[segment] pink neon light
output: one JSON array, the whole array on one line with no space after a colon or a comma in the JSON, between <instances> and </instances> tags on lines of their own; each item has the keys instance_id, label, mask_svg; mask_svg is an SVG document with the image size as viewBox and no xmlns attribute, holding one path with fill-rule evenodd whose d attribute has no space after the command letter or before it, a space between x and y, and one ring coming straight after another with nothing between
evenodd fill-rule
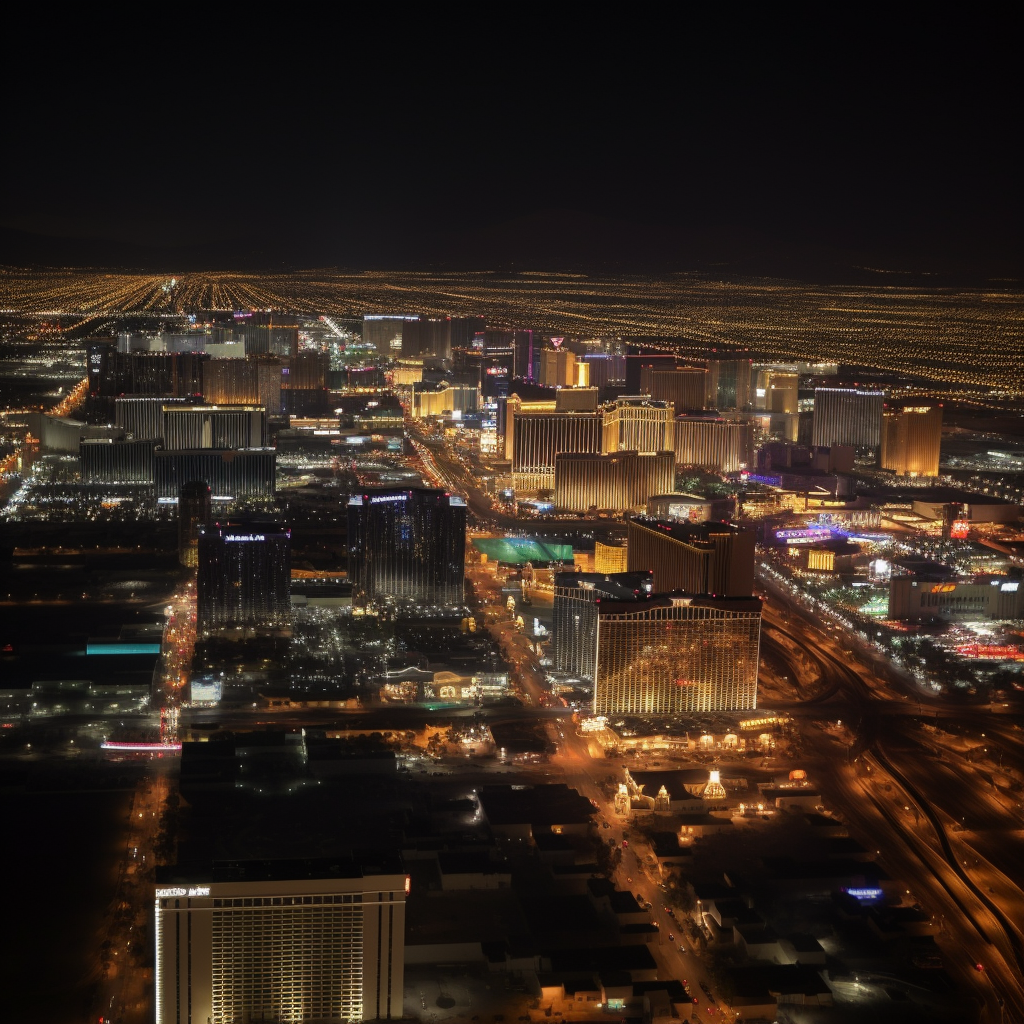
<instances>
[{"instance_id":1,"label":"pink neon light","mask_svg":"<svg viewBox=\"0 0 1024 1024\"><path fill-rule=\"evenodd\" d=\"M125 742L119 743L105 742L100 746L106 750L145 752L164 752L181 751L182 747L181 743L172 743L168 744L136 742Z\"/></svg>"}]
</instances>

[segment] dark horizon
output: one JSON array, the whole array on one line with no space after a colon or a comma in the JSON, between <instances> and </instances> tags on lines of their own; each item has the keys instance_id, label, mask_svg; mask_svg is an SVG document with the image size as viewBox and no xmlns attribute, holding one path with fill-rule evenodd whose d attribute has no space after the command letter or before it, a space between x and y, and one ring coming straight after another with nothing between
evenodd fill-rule
<instances>
[{"instance_id":1,"label":"dark horizon","mask_svg":"<svg viewBox=\"0 0 1024 1024\"><path fill-rule=\"evenodd\" d=\"M0 226L0 267L117 271L158 274L217 273L261 274L327 269L361 272L494 274L551 273L664 277L679 274L699 274L726 280L772 278L824 285L894 286L972 288L994 285L1013 288L1024 286L1024 259L1007 249L974 254L965 246L958 255L944 252L938 245L889 246L884 252L840 248L824 243L731 230L678 234L665 227L602 218L567 210L556 210L464 232L440 232L434 238L410 237L398 255L369 236L342 246L310 245L299 236L268 238L237 236L222 241L188 244L147 244L92 237L61 237Z\"/></svg>"},{"instance_id":2,"label":"dark horizon","mask_svg":"<svg viewBox=\"0 0 1024 1024\"><path fill-rule=\"evenodd\" d=\"M663 273L694 271L731 276L774 276L837 284L901 277L953 285L1024 279L1024 200L1017 179L1016 105L1009 37L996 22L969 25L815 22L748 14L746 22L681 25L682 37L649 24L626 25L600 47L585 46L577 21L553 15L543 26L543 54L524 25L464 48L453 37L436 53L430 37L348 47L333 60L304 59L275 73L249 66L234 38L223 52L161 35L150 59L176 69L165 91L141 87L142 66L95 73L76 42L53 42L42 91L25 86L40 69L17 53L5 68L13 95L7 131L11 152L0 173L7 205L0 213L0 265L129 268L175 273L203 270L260 271L312 268Z\"/></svg>"}]
</instances>

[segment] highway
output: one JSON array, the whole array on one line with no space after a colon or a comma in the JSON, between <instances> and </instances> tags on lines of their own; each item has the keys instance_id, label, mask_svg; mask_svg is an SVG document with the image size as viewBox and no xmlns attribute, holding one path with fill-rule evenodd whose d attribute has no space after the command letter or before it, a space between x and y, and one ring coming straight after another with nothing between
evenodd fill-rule
<instances>
[{"instance_id":1,"label":"highway","mask_svg":"<svg viewBox=\"0 0 1024 1024\"><path fill-rule=\"evenodd\" d=\"M913 879L914 895L940 920L949 969L969 991L980 992L987 1020L1024 1020L1024 947L1018 922L1024 920L1024 897L1019 866L1002 859L1002 870L992 861L964 852L963 834L951 831L967 819L982 832L1010 837L1021 825L973 765L946 749L940 762L929 752L937 749L924 733L924 725L978 729L979 740L991 732L995 713L999 740L1024 755L1020 734L1010 722L1019 713L1016 707L971 706L910 692L898 672L883 674L859 661L845 633L819 624L768 581L766 588L764 654L806 678L809 661L818 676L818 690L803 701L765 700L765 709L783 710L805 724L800 735L809 756L806 764L832 805L879 850L880 858L898 878ZM844 721L846 729L826 731L807 726L817 720Z\"/></svg>"}]
</instances>

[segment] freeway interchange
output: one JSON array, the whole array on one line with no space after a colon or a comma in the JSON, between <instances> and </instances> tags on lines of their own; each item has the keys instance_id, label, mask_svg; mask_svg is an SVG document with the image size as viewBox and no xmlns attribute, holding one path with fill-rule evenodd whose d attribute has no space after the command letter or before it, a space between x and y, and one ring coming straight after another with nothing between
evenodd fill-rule
<instances>
[{"instance_id":1,"label":"freeway interchange","mask_svg":"<svg viewBox=\"0 0 1024 1024\"><path fill-rule=\"evenodd\" d=\"M1004 768L1018 782L1024 775L1024 735L1017 724L1020 706L973 705L923 696L894 671L889 672L875 660L866 666L846 634L824 627L765 578L763 656L797 675L816 669L820 682L818 692L801 700L765 700L764 707L784 711L798 721L807 761L827 798L874 848L896 877L913 881L909 893L939 920L939 943L945 943L949 970L968 990L977 992L988 1020L1024 1019L1024 946L1020 922L1024 920L1024 884L1019 867L1024 858L1005 854L1006 842L1018 847L1022 818L1020 801L1009 787L999 787L981 764L943 739L945 727L1001 751ZM990 860L974 847L993 847ZM814 728L824 722L843 723L829 728Z\"/></svg>"}]
</instances>

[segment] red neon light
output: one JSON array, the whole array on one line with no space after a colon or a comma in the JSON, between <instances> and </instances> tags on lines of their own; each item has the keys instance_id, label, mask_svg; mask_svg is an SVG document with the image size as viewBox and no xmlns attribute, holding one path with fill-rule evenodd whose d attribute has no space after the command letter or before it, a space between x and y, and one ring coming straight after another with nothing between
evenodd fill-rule
<instances>
[{"instance_id":1,"label":"red neon light","mask_svg":"<svg viewBox=\"0 0 1024 1024\"><path fill-rule=\"evenodd\" d=\"M980 645L976 643L958 645L955 649L959 655L970 658L1001 660L1012 660L1019 661L1024 660L1024 653L1018 647L1007 645Z\"/></svg>"}]
</instances>

